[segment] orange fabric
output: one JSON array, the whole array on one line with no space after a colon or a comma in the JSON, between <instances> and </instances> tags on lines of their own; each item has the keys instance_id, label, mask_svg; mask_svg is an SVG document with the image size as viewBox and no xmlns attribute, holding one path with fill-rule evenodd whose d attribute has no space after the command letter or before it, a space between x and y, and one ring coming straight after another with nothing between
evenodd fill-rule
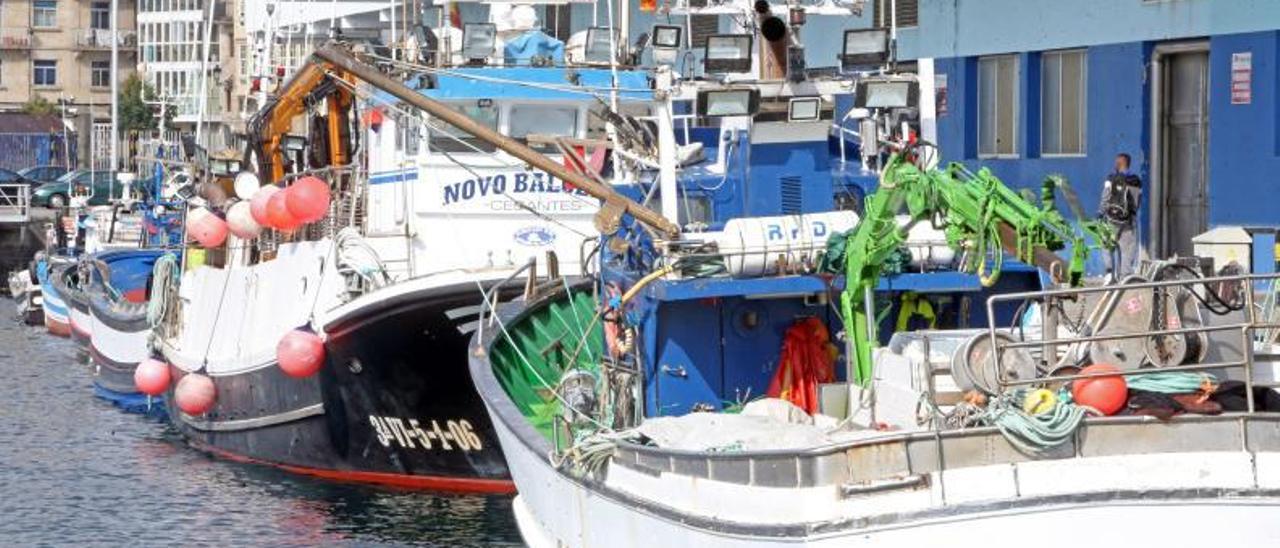
<instances>
[{"instance_id":1,"label":"orange fabric","mask_svg":"<svg viewBox=\"0 0 1280 548\"><path fill-rule=\"evenodd\" d=\"M767 391L768 396L787 400L813 415L818 409L818 384L834 381L834 366L836 359L832 352L827 327L817 318L807 318L794 323L785 333L778 367Z\"/></svg>"}]
</instances>

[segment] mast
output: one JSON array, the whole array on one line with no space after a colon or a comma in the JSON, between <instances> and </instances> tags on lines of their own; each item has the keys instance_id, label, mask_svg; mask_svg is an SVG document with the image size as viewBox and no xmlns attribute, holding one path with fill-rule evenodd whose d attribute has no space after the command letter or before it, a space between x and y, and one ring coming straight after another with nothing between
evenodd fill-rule
<instances>
[{"instance_id":1,"label":"mast","mask_svg":"<svg viewBox=\"0 0 1280 548\"><path fill-rule=\"evenodd\" d=\"M111 130L109 159L110 165L109 170L116 170L118 166L118 105L119 83L119 65L118 4L118 0L111 0L110 8L111 28L111 58L110 62L111 82L110 114L111 120Z\"/></svg>"}]
</instances>

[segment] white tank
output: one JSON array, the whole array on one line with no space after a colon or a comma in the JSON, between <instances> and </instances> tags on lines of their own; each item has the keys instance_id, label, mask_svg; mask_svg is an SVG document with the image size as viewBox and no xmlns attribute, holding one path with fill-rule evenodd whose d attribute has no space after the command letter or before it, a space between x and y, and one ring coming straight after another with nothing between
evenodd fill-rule
<instances>
[{"instance_id":1,"label":"white tank","mask_svg":"<svg viewBox=\"0 0 1280 548\"><path fill-rule=\"evenodd\" d=\"M769 275L777 273L780 259L791 265L816 262L818 255L825 249L827 241L833 233L851 230L858 221L857 215L849 210L801 215L734 219L727 222L723 231L714 236L729 273L732 277L752 277Z\"/></svg>"},{"instance_id":2,"label":"white tank","mask_svg":"<svg viewBox=\"0 0 1280 548\"><path fill-rule=\"evenodd\" d=\"M858 223L858 216L849 210L814 214L734 219L727 222L722 232L709 234L707 239L715 241L724 257L727 271L733 277L756 277L776 274L780 260L792 265L815 262L832 234L851 230ZM909 230L906 245L911 257L911 267L918 269L933 269L952 266L957 253L947 243L944 231L936 229L927 221L920 221ZM901 215L896 218L900 226L906 226L910 220L909 215Z\"/></svg>"},{"instance_id":3,"label":"white tank","mask_svg":"<svg viewBox=\"0 0 1280 548\"><path fill-rule=\"evenodd\" d=\"M909 229L906 245L911 257L911 266L915 269L934 269L951 266L955 262L956 252L948 245L944 230L935 229L928 220L922 220ZM910 221L910 215L899 215L897 219L899 226L906 226Z\"/></svg>"}]
</instances>

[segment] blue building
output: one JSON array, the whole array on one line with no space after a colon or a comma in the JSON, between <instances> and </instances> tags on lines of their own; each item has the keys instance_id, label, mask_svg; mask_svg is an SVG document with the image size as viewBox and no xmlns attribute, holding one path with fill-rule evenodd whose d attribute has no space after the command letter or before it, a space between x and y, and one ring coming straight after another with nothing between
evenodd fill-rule
<instances>
[{"instance_id":1,"label":"blue building","mask_svg":"<svg viewBox=\"0 0 1280 548\"><path fill-rule=\"evenodd\" d=\"M938 139L945 159L986 166L1010 184L1031 187L1049 173L1061 173L1073 182L1087 209L1093 210L1116 153L1128 152L1144 182L1144 203L1140 229L1146 249L1158 256L1191 252L1190 237L1218 225L1280 226L1280 211L1274 199L1280 192L1280 111L1277 107L1277 85L1280 81L1280 0L917 0L897 0L919 11L915 26L899 31L898 53L901 59L934 58L939 96Z\"/></svg>"}]
</instances>

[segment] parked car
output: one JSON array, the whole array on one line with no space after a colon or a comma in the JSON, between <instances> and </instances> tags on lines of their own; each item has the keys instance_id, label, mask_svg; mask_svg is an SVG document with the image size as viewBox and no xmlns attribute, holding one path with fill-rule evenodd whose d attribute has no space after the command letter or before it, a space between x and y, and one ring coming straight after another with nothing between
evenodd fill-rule
<instances>
[{"instance_id":1,"label":"parked car","mask_svg":"<svg viewBox=\"0 0 1280 548\"><path fill-rule=\"evenodd\" d=\"M121 185L115 181L117 172L105 170L88 170L80 169L67 173L53 182L40 185L32 191L32 205L59 208L68 205L70 196L90 195L88 205L108 205L111 200L120 198L122 191Z\"/></svg>"},{"instance_id":2,"label":"parked car","mask_svg":"<svg viewBox=\"0 0 1280 548\"><path fill-rule=\"evenodd\" d=\"M53 182L65 175L68 171L65 167L53 165L45 165L41 166L32 166L19 171L18 175L34 184Z\"/></svg>"},{"instance_id":3,"label":"parked car","mask_svg":"<svg viewBox=\"0 0 1280 548\"><path fill-rule=\"evenodd\" d=\"M0 184L19 183L24 181L24 179L19 173L6 169L0 168Z\"/></svg>"}]
</instances>

